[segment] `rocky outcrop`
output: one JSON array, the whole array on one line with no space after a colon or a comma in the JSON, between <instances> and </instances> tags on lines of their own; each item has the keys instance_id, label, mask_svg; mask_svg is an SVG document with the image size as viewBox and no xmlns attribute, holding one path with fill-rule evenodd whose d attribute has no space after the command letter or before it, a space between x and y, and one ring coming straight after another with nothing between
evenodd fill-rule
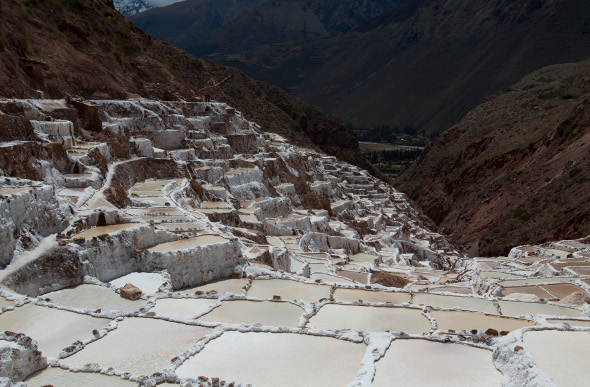
<instances>
[{"instance_id":1,"label":"rocky outcrop","mask_svg":"<svg viewBox=\"0 0 590 387\"><path fill-rule=\"evenodd\" d=\"M33 339L21 333L16 333L8 331L0 331L0 383L2 378L8 378L13 382L17 382L23 380L35 372L47 366L47 360L38 349L37 344Z\"/></svg>"}]
</instances>

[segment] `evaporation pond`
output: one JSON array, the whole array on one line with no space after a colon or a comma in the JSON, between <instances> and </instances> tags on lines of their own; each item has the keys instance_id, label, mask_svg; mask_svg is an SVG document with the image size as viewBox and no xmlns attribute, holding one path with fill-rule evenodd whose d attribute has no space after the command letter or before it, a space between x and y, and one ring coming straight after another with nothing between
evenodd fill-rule
<instances>
[{"instance_id":1,"label":"evaporation pond","mask_svg":"<svg viewBox=\"0 0 590 387\"><path fill-rule=\"evenodd\" d=\"M580 310L556 306L555 305L538 303L503 301L498 301L503 315L510 316L541 314L549 315L573 317L582 317L582 313Z\"/></svg>"},{"instance_id":2,"label":"evaporation pond","mask_svg":"<svg viewBox=\"0 0 590 387\"><path fill-rule=\"evenodd\" d=\"M94 227L71 237L74 238L79 238L90 239L101 235L114 233L123 230L129 229L136 226L143 224L144 223L125 223L123 224L119 224L103 226Z\"/></svg>"},{"instance_id":3,"label":"evaporation pond","mask_svg":"<svg viewBox=\"0 0 590 387\"><path fill-rule=\"evenodd\" d=\"M433 306L444 308L450 308L473 309L481 312L494 314L498 313L497 309L492 301L473 297L448 296L422 293L414 294L413 304Z\"/></svg>"},{"instance_id":4,"label":"evaporation pond","mask_svg":"<svg viewBox=\"0 0 590 387\"><path fill-rule=\"evenodd\" d=\"M185 294L195 294L195 292L208 292L215 291L219 293L226 292L238 294L242 294L244 290L243 287L249 283L249 279L243 278L245 279L230 279L213 282L198 286L181 290L175 291L176 293Z\"/></svg>"},{"instance_id":5,"label":"evaporation pond","mask_svg":"<svg viewBox=\"0 0 590 387\"><path fill-rule=\"evenodd\" d=\"M459 344L437 343L424 340L395 340L388 349L384 357L376 363L376 373L373 386L492 386L502 386L502 374L493 366L492 352Z\"/></svg>"},{"instance_id":6,"label":"evaporation pond","mask_svg":"<svg viewBox=\"0 0 590 387\"><path fill-rule=\"evenodd\" d=\"M231 324L238 324L243 323L248 324L259 323L270 326L278 326L297 327L300 318L305 311L300 307L286 302L276 302L266 301L262 302L248 301L223 301L222 305L199 319L199 321L208 322L217 322Z\"/></svg>"},{"instance_id":7,"label":"evaporation pond","mask_svg":"<svg viewBox=\"0 0 590 387\"><path fill-rule=\"evenodd\" d=\"M536 325L530 321L496 316L490 316L474 312L433 310L429 313L436 319L438 330L453 330L457 331L462 330L470 331L474 329L481 331L485 331L490 328L500 331L510 331L522 328L522 327Z\"/></svg>"},{"instance_id":8,"label":"evaporation pond","mask_svg":"<svg viewBox=\"0 0 590 387\"><path fill-rule=\"evenodd\" d=\"M307 326L311 328L330 329L348 329L362 331L402 331L413 334L418 334L430 331L431 327L430 321L418 309L362 306L339 305L329 304L323 306L316 315L311 318Z\"/></svg>"},{"instance_id":9,"label":"evaporation pond","mask_svg":"<svg viewBox=\"0 0 590 387\"><path fill-rule=\"evenodd\" d=\"M327 283L337 283L349 285L353 285L351 284L355 283L347 279L334 276L335 275L331 275L324 273L318 272L316 273L312 273L310 277L311 279L316 280L321 280Z\"/></svg>"},{"instance_id":10,"label":"evaporation pond","mask_svg":"<svg viewBox=\"0 0 590 387\"><path fill-rule=\"evenodd\" d=\"M196 378L200 375L215 376L223 380L248 383L258 386L344 386L352 382L360 368L361 361L367 347L363 344L358 344L326 337L320 337L301 334L277 333L249 333L227 332L206 345L204 349L181 365L177 370L177 375L182 378Z\"/></svg>"},{"instance_id":11,"label":"evaporation pond","mask_svg":"<svg viewBox=\"0 0 590 387\"><path fill-rule=\"evenodd\" d=\"M201 235L194 237L161 244L148 249L148 251L153 252L165 252L181 250L197 247L210 244L225 242L230 240L219 235L211 234Z\"/></svg>"},{"instance_id":12,"label":"evaporation pond","mask_svg":"<svg viewBox=\"0 0 590 387\"><path fill-rule=\"evenodd\" d=\"M106 368L112 367L116 370L125 371L140 375L149 375L162 370L169 364L170 360L186 349L191 347L204 336L212 332L212 329L196 326L192 326L155 319L141 318L127 318L118 323L118 328L110 332L104 337L90 344L81 351L63 360L66 364L77 367L81 367L89 363L97 363Z\"/></svg>"},{"instance_id":13,"label":"evaporation pond","mask_svg":"<svg viewBox=\"0 0 590 387\"><path fill-rule=\"evenodd\" d=\"M562 319L548 319L546 320L548 323L555 324L562 324L566 323L570 325L571 326L590 327L590 320L582 320Z\"/></svg>"},{"instance_id":14,"label":"evaporation pond","mask_svg":"<svg viewBox=\"0 0 590 387\"><path fill-rule=\"evenodd\" d=\"M47 368L32 375L25 380L28 387L57 386L73 386L96 387L102 387L106 386L113 387L130 387L137 386L137 383L122 379L117 376L109 376L98 373L86 372L73 372L59 368Z\"/></svg>"},{"instance_id":15,"label":"evaporation pond","mask_svg":"<svg viewBox=\"0 0 590 387\"><path fill-rule=\"evenodd\" d=\"M254 280L250 288L247 293L248 296L263 299L268 299L273 298L274 295L278 295L285 299L293 300L298 299L304 300L312 302L316 302L323 298L328 298L330 293L330 287L323 285L314 285L288 280L271 279L273 280Z\"/></svg>"},{"instance_id":16,"label":"evaporation pond","mask_svg":"<svg viewBox=\"0 0 590 387\"><path fill-rule=\"evenodd\" d=\"M6 299L1 296L0 297L0 310L3 307L13 306L14 304L15 303Z\"/></svg>"},{"instance_id":17,"label":"evaporation pond","mask_svg":"<svg viewBox=\"0 0 590 387\"><path fill-rule=\"evenodd\" d=\"M388 303L400 304L409 302L409 293L403 292L390 292L374 291L350 289L337 288L334 293L334 298L339 301L343 301L348 302L361 300L365 302L380 303Z\"/></svg>"},{"instance_id":18,"label":"evaporation pond","mask_svg":"<svg viewBox=\"0 0 590 387\"><path fill-rule=\"evenodd\" d=\"M120 310L126 312L133 312L144 306L147 302L140 300L133 301L123 298L113 290L105 287L94 285L83 284L75 287L61 290L45 294L43 297L48 298L57 305L74 308L95 310L100 308L103 312L109 310Z\"/></svg>"},{"instance_id":19,"label":"evaporation pond","mask_svg":"<svg viewBox=\"0 0 590 387\"><path fill-rule=\"evenodd\" d=\"M124 287L127 283L129 283L139 288L144 294L148 295L152 295L158 292L159 288L163 285L164 281L162 274L158 273L144 273L134 272L118 278L111 281L110 284L115 287L118 288Z\"/></svg>"},{"instance_id":20,"label":"evaporation pond","mask_svg":"<svg viewBox=\"0 0 590 387\"><path fill-rule=\"evenodd\" d=\"M11 311L0 314L0 331L12 331L25 334L36 340L44 356L57 357L62 350L77 341L93 337L93 329L99 330L108 326L111 320L102 318L97 318L72 312L30 304L26 304Z\"/></svg>"},{"instance_id":21,"label":"evaporation pond","mask_svg":"<svg viewBox=\"0 0 590 387\"><path fill-rule=\"evenodd\" d=\"M525 332L523 340L524 346L532 356L537 366L551 377L557 385L564 386L580 386L587 385L590 378L590 369L588 366L588 360L590 357L590 332L539 331Z\"/></svg>"},{"instance_id":22,"label":"evaporation pond","mask_svg":"<svg viewBox=\"0 0 590 387\"><path fill-rule=\"evenodd\" d=\"M178 319L191 319L197 316L199 316L207 312L213 306L217 305L218 301L215 299L193 299L185 298L181 299L167 298L157 300L154 308L150 309L150 312L155 312L157 316L161 316L170 317Z\"/></svg>"}]
</instances>

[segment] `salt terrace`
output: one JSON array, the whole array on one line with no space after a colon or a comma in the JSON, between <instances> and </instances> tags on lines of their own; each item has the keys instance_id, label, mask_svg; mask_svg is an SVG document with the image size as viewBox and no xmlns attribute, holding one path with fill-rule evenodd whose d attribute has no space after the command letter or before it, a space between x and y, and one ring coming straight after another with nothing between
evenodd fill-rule
<instances>
[{"instance_id":1,"label":"salt terrace","mask_svg":"<svg viewBox=\"0 0 590 387\"><path fill-rule=\"evenodd\" d=\"M590 240L565 241L514 248L507 257L483 258L463 256L440 235L427 229L404 195L360 169L319 152L294 146L277 134L267 133L226 104L142 101L91 101L102 124L102 141L85 142L79 127L92 109L78 111L63 101L0 100L0 110L22 111L22 120L33 120L35 140L3 143L0 150L7 165L0 165L0 378L1 383L103 386L108 385L255 385L350 386L387 385L581 385L590 377L590 370L582 360L590 356ZM38 155L26 180L16 172L33 148ZM47 155L55 147L66 150ZM62 117L79 117L71 123Z\"/></svg>"}]
</instances>

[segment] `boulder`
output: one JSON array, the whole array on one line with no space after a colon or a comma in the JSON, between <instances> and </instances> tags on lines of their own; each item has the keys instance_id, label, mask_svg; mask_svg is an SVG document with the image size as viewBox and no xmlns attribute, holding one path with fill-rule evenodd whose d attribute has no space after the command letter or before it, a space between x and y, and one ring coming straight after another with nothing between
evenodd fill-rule
<instances>
[{"instance_id":1,"label":"boulder","mask_svg":"<svg viewBox=\"0 0 590 387\"><path fill-rule=\"evenodd\" d=\"M120 296L127 299L132 300L136 300L140 298L142 293L140 289L133 285L129 283L126 284L126 285L120 288Z\"/></svg>"}]
</instances>

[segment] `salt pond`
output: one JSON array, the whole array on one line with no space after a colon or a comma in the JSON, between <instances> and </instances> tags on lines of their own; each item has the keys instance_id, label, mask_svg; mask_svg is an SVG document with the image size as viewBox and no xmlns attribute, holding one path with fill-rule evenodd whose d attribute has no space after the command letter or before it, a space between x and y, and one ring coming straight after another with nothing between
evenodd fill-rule
<instances>
[{"instance_id":1,"label":"salt pond","mask_svg":"<svg viewBox=\"0 0 590 387\"><path fill-rule=\"evenodd\" d=\"M579 310L570 308L561 307L549 304L533 303L510 301L498 301L503 315L508 316L513 316L528 315L541 314L558 316L577 317L581 317L583 313Z\"/></svg>"},{"instance_id":2,"label":"salt pond","mask_svg":"<svg viewBox=\"0 0 590 387\"><path fill-rule=\"evenodd\" d=\"M108 333L105 337L90 344L81 351L63 360L67 365L82 367L86 364L97 363L106 368L112 367L116 370L125 371L140 375L149 375L162 370L169 364L171 359L179 354L182 350L190 348L200 339L213 330L197 326L192 326L155 319L137 318L127 318L120 322L118 328Z\"/></svg>"},{"instance_id":3,"label":"salt pond","mask_svg":"<svg viewBox=\"0 0 590 387\"><path fill-rule=\"evenodd\" d=\"M244 291L243 287L249 283L249 279L243 278L245 279L232 279L224 280L213 282L207 284L181 290L175 291L176 293L185 294L194 294L198 291L205 292L215 291L219 293L226 292L238 294L242 294Z\"/></svg>"},{"instance_id":4,"label":"salt pond","mask_svg":"<svg viewBox=\"0 0 590 387\"><path fill-rule=\"evenodd\" d=\"M334 298L339 301L356 301L361 300L367 302L380 303L384 303L388 302L396 304L400 304L409 302L409 293L403 292L389 292L375 291L351 289L337 288L334 293Z\"/></svg>"},{"instance_id":5,"label":"salt pond","mask_svg":"<svg viewBox=\"0 0 590 387\"><path fill-rule=\"evenodd\" d=\"M0 331L13 331L19 333L24 333L37 341L40 349L44 356L57 357L62 350L78 340L90 338L94 329L99 330L109 325L110 319L97 318L72 312L30 304L26 304L13 310L0 314Z\"/></svg>"},{"instance_id":6,"label":"salt pond","mask_svg":"<svg viewBox=\"0 0 590 387\"><path fill-rule=\"evenodd\" d=\"M82 232L75 235L71 238L79 238L90 239L101 235L110 234L123 230L129 229L136 226L143 224L144 223L126 223L122 224L118 224L103 226L94 227Z\"/></svg>"},{"instance_id":7,"label":"salt pond","mask_svg":"<svg viewBox=\"0 0 590 387\"><path fill-rule=\"evenodd\" d=\"M131 273L122 277L115 279L110 282L111 285L119 289L129 283L139 288L144 294L148 295L152 295L156 294L164 282L162 274L158 273L135 273Z\"/></svg>"},{"instance_id":8,"label":"salt pond","mask_svg":"<svg viewBox=\"0 0 590 387\"><path fill-rule=\"evenodd\" d=\"M67 370L63 370L59 368L47 368L30 376L25 381L28 387L57 386L73 386L96 387L102 387L106 386L113 387L128 387L137 386L137 383L122 379L116 376L109 376L91 372L72 372Z\"/></svg>"},{"instance_id":9,"label":"salt pond","mask_svg":"<svg viewBox=\"0 0 590 387\"><path fill-rule=\"evenodd\" d=\"M512 331L527 326L531 326L535 324L529 321L502 317L485 315L480 313L460 311L449 311L433 310L429 313L436 319L438 330L453 330L457 331L462 330L470 331L472 330L485 331L490 328L496 329L498 331Z\"/></svg>"},{"instance_id":10,"label":"salt pond","mask_svg":"<svg viewBox=\"0 0 590 387\"><path fill-rule=\"evenodd\" d=\"M489 300L472 297L448 296L423 293L413 295L413 304L435 306L443 308L451 308L472 309L486 313L498 314L497 310L493 302Z\"/></svg>"},{"instance_id":11,"label":"salt pond","mask_svg":"<svg viewBox=\"0 0 590 387\"><path fill-rule=\"evenodd\" d=\"M61 290L45 294L42 298L49 298L57 305L74 308L95 310L100 308L103 312L109 310L120 310L126 312L134 312L146 304L146 302L141 300L133 301L123 298L113 290L105 287L94 285L83 284L75 287Z\"/></svg>"},{"instance_id":12,"label":"salt pond","mask_svg":"<svg viewBox=\"0 0 590 387\"><path fill-rule=\"evenodd\" d=\"M233 324L245 323L248 324L261 323L262 325L275 326L297 327L300 318L305 311L300 307L287 302L276 302L266 301L262 302L246 301L223 301L222 305L199 319L199 321Z\"/></svg>"},{"instance_id":13,"label":"salt pond","mask_svg":"<svg viewBox=\"0 0 590 387\"><path fill-rule=\"evenodd\" d=\"M157 300L155 307L149 310L155 312L157 316L162 316L171 317L177 319L189 319L203 314L219 302L215 299L181 299L166 298Z\"/></svg>"},{"instance_id":14,"label":"salt pond","mask_svg":"<svg viewBox=\"0 0 590 387\"><path fill-rule=\"evenodd\" d=\"M580 386L587 385L590 375L590 369L588 366L588 358L590 358L590 332L537 331L530 331L525 333L523 341L525 348L529 351L538 367L547 374L560 386Z\"/></svg>"},{"instance_id":15,"label":"salt pond","mask_svg":"<svg viewBox=\"0 0 590 387\"><path fill-rule=\"evenodd\" d=\"M502 385L502 374L493 367L492 352L459 344L447 344L432 342L424 340L395 340L387 351L384 357L376 363L376 374L372 386L498 386Z\"/></svg>"},{"instance_id":16,"label":"salt pond","mask_svg":"<svg viewBox=\"0 0 590 387\"><path fill-rule=\"evenodd\" d=\"M196 379L200 375L215 376L227 381L238 381L259 386L275 386L279 385L298 386L343 386L352 382L360 367L360 363L366 349L365 345L329 338L295 334L251 333L227 332L220 337L207 344L203 350L188 360L177 369L177 373L180 377Z\"/></svg>"},{"instance_id":17,"label":"salt pond","mask_svg":"<svg viewBox=\"0 0 590 387\"><path fill-rule=\"evenodd\" d=\"M207 234L205 235L200 235L195 237L183 239L171 242L164 243L153 247L148 249L148 251L153 252L165 252L188 249L205 245L217 243L226 242L230 240L219 235L211 234Z\"/></svg>"},{"instance_id":18,"label":"salt pond","mask_svg":"<svg viewBox=\"0 0 590 387\"><path fill-rule=\"evenodd\" d=\"M430 331L431 327L430 321L422 314L420 310L405 308L373 307L365 306L336 305L330 304L322 307L316 315L311 318L307 326L312 328L333 329L348 329L362 331L404 331L408 333L418 334Z\"/></svg>"},{"instance_id":19,"label":"salt pond","mask_svg":"<svg viewBox=\"0 0 590 387\"><path fill-rule=\"evenodd\" d=\"M316 302L323 298L328 298L330 293L330 287L323 285L312 285L289 280L274 280L254 280L250 288L247 293L248 296L263 299L271 299L274 295L278 295L285 299L293 300L298 299L304 300L312 302Z\"/></svg>"}]
</instances>

